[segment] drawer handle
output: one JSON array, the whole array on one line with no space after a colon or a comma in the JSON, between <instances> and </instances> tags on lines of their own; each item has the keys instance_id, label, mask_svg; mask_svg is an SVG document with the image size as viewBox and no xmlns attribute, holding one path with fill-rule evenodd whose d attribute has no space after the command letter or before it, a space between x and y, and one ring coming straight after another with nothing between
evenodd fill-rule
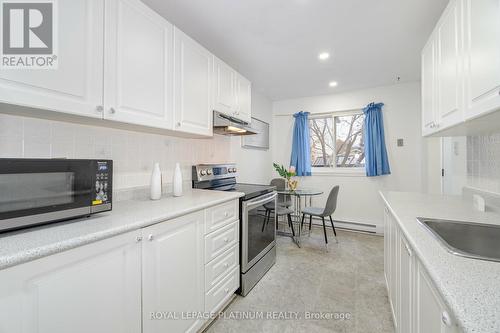
<instances>
[{"instance_id":1,"label":"drawer handle","mask_svg":"<svg viewBox=\"0 0 500 333\"><path fill-rule=\"evenodd\" d=\"M229 240L226 236L226 238L224 238L224 242L227 243L229 242Z\"/></svg>"},{"instance_id":2,"label":"drawer handle","mask_svg":"<svg viewBox=\"0 0 500 333\"><path fill-rule=\"evenodd\" d=\"M155 238L154 237L151 233L148 237L148 240L151 241Z\"/></svg>"},{"instance_id":3,"label":"drawer handle","mask_svg":"<svg viewBox=\"0 0 500 333\"><path fill-rule=\"evenodd\" d=\"M443 323L447 326L451 326L451 319L447 311L443 311L442 314L442 318L441 318Z\"/></svg>"},{"instance_id":4,"label":"drawer handle","mask_svg":"<svg viewBox=\"0 0 500 333\"><path fill-rule=\"evenodd\" d=\"M224 292L225 290L225 293L227 293L229 292L229 288L225 288Z\"/></svg>"},{"instance_id":5,"label":"drawer handle","mask_svg":"<svg viewBox=\"0 0 500 333\"><path fill-rule=\"evenodd\" d=\"M230 265L228 263L224 263L224 267L228 268L227 267Z\"/></svg>"},{"instance_id":6,"label":"drawer handle","mask_svg":"<svg viewBox=\"0 0 500 333\"><path fill-rule=\"evenodd\" d=\"M225 217L228 217L229 215L228 211L227 213L226 211L224 214Z\"/></svg>"}]
</instances>

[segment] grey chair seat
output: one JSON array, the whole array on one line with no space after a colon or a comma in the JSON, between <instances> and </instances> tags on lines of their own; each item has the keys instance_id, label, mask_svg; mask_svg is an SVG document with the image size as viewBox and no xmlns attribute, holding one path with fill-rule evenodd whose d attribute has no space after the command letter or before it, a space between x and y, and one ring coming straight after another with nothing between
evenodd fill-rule
<instances>
[{"instance_id":1,"label":"grey chair seat","mask_svg":"<svg viewBox=\"0 0 500 333\"><path fill-rule=\"evenodd\" d=\"M324 208L310 207L306 207L302 209L302 213L304 214L321 217L324 217Z\"/></svg>"},{"instance_id":2,"label":"grey chair seat","mask_svg":"<svg viewBox=\"0 0 500 333\"><path fill-rule=\"evenodd\" d=\"M277 205L284 207L287 207L288 208L292 206L292 202L290 201L288 201L280 202L278 200Z\"/></svg>"},{"instance_id":3,"label":"grey chair seat","mask_svg":"<svg viewBox=\"0 0 500 333\"><path fill-rule=\"evenodd\" d=\"M289 207L280 206L279 203L276 207L277 209L276 214L280 216L283 215L293 214L294 212L293 210L288 208ZM265 209L272 211L276 210L274 204L269 203L264 205Z\"/></svg>"}]
</instances>

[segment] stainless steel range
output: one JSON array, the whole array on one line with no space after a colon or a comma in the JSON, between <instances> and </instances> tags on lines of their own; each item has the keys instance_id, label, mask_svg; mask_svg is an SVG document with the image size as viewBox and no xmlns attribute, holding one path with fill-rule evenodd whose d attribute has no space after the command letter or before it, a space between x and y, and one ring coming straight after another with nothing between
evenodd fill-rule
<instances>
[{"instance_id":1,"label":"stainless steel range","mask_svg":"<svg viewBox=\"0 0 500 333\"><path fill-rule=\"evenodd\" d=\"M201 189L243 192L245 194L240 200L240 253L241 283L240 294L246 296L249 292L274 264L276 260L276 238L275 217L268 208L276 205L276 199L277 195L274 187L267 185L241 184L236 182L237 169L235 164L205 164L192 166L192 182L193 188Z\"/></svg>"}]
</instances>

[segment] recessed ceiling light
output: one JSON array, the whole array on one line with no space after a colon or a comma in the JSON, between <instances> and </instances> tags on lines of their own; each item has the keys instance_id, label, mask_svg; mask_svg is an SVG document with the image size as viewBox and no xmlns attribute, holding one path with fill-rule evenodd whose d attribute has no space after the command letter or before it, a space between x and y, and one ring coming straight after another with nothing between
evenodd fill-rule
<instances>
[{"instance_id":1,"label":"recessed ceiling light","mask_svg":"<svg viewBox=\"0 0 500 333\"><path fill-rule=\"evenodd\" d=\"M330 56L331 55L327 52L323 52L319 54L318 58L321 60L327 60Z\"/></svg>"},{"instance_id":2,"label":"recessed ceiling light","mask_svg":"<svg viewBox=\"0 0 500 333\"><path fill-rule=\"evenodd\" d=\"M329 81L329 86L331 87L335 87L339 84L335 81L331 81L330 83Z\"/></svg>"}]
</instances>

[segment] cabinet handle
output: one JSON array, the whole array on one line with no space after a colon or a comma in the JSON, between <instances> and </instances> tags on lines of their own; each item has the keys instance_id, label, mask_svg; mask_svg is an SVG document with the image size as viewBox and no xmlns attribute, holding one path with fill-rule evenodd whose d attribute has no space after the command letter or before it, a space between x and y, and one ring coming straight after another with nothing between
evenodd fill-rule
<instances>
[{"instance_id":1,"label":"cabinet handle","mask_svg":"<svg viewBox=\"0 0 500 333\"><path fill-rule=\"evenodd\" d=\"M412 256L412 252L410 248L407 243L403 241L403 243L409 256L411 257Z\"/></svg>"},{"instance_id":2,"label":"cabinet handle","mask_svg":"<svg viewBox=\"0 0 500 333\"><path fill-rule=\"evenodd\" d=\"M148 234L148 240L151 241L155 238L154 237L151 233L149 236Z\"/></svg>"},{"instance_id":3,"label":"cabinet handle","mask_svg":"<svg viewBox=\"0 0 500 333\"><path fill-rule=\"evenodd\" d=\"M227 213L226 211L224 214L225 217L228 217L229 215L228 211Z\"/></svg>"},{"instance_id":4,"label":"cabinet handle","mask_svg":"<svg viewBox=\"0 0 500 333\"><path fill-rule=\"evenodd\" d=\"M141 242L142 240L142 236L137 236L136 238L136 242Z\"/></svg>"},{"instance_id":5,"label":"cabinet handle","mask_svg":"<svg viewBox=\"0 0 500 333\"><path fill-rule=\"evenodd\" d=\"M96 111L100 113L101 113L105 110L104 109L102 105L98 105L96 108Z\"/></svg>"},{"instance_id":6,"label":"cabinet handle","mask_svg":"<svg viewBox=\"0 0 500 333\"><path fill-rule=\"evenodd\" d=\"M179 123L178 121L176 124L177 127L180 127L181 125L180 121Z\"/></svg>"},{"instance_id":7,"label":"cabinet handle","mask_svg":"<svg viewBox=\"0 0 500 333\"><path fill-rule=\"evenodd\" d=\"M225 293L227 293L229 292L229 288L225 288L224 292L225 290Z\"/></svg>"},{"instance_id":8,"label":"cabinet handle","mask_svg":"<svg viewBox=\"0 0 500 333\"><path fill-rule=\"evenodd\" d=\"M112 106L109 110L109 113L114 114L116 113L116 111Z\"/></svg>"},{"instance_id":9,"label":"cabinet handle","mask_svg":"<svg viewBox=\"0 0 500 333\"><path fill-rule=\"evenodd\" d=\"M449 327L452 325L451 319L447 311L443 311L442 313L442 317L441 317L443 324L444 324Z\"/></svg>"},{"instance_id":10,"label":"cabinet handle","mask_svg":"<svg viewBox=\"0 0 500 333\"><path fill-rule=\"evenodd\" d=\"M226 243L230 240L227 238L225 238L223 239L225 243Z\"/></svg>"},{"instance_id":11,"label":"cabinet handle","mask_svg":"<svg viewBox=\"0 0 500 333\"><path fill-rule=\"evenodd\" d=\"M224 263L224 267L228 268L227 267L230 265L228 263Z\"/></svg>"}]
</instances>

